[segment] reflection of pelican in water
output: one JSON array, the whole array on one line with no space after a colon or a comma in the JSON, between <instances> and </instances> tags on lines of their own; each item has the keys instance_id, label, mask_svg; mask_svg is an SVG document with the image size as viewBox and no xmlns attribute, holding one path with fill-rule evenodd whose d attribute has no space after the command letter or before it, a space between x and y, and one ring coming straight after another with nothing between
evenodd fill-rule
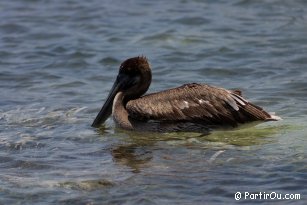
<instances>
[{"instance_id":1,"label":"reflection of pelican in water","mask_svg":"<svg viewBox=\"0 0 307 205\"><path fill-rule=\"evenodd\" d=\"M143 166L152 159L152 152L145 145L145 147L135 144L130 144L128 145L122 145L117 147L112 150L112 155L115 161L121 164L123 164L131 168L133 172L137 173L139 172L143 164Z\"/></svg>"},{"instance_id":2,"label":"reflection of pelican in water","mask_svg":"<svg viewBox=\"0 0 307 205\"><path fill-rule=\"evenodd\" d=\"M115 121L118 126L124 129L131 130L168 131L203 131L213 126L229 126L234 127L244 123L256 121L272 121L280 119L279 117L269 114L261 108L249 102L241 96L241 92L228 90L204 84L198 84L194 83L163 91L142 96L149 88L151 81L151 70L148 62L145 57L137 57L128 59L121 64L117 78L105 103L91 126L97 127L107 119L112 114Z\"/></svg>"}]
</instances>

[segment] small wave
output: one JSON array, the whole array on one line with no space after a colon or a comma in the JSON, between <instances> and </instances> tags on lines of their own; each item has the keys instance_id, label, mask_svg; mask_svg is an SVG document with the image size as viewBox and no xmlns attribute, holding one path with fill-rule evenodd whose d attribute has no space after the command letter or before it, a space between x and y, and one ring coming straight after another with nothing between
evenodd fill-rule
<instances>
[{"instance_id":1,"label":"small wave","mask_svg":"<svg viewBox=\"0 0 307 205\"><path fill-rule=\"evenodd\" d=\"M42 127L51 126L60 123L73 123L77 122L79 118L75 115L84 110L88 107L74 107L67 110L65 109L50 110L45 107L29 107L18 107L14 109L6 111L0 110L0 120L7 124L11 126L16 126L35 127L39 127L44 126Z\"/></svg>"}]
</instances>

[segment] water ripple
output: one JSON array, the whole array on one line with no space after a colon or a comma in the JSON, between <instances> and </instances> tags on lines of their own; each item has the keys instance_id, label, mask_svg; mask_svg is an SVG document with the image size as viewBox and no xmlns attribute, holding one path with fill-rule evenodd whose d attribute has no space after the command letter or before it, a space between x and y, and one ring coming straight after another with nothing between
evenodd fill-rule
<instances>
[{"instance_id":1,"label":"water ripple","mask_svg":"<svg viewBox=\"0 0 307 205\"><path fill-rule=\"evenodd\" d=\"M234 203L233 195L237 191L299 193L306 196L306 121L307 117L306 26L306 1L246 0L222 1L147 1L133 0L118 2L109 0L73 1L19 1L0 1L0 107L0 204L205 204L217 204ZM153 72L153 81L150 92L167 89L191 82L207 83L226 88L243 90L243 96L270 111L275 112L282 117L282 121L225 131L220 130L206 136L195 133L168 133L164 134L127 132L116 128L113 121L109 119L104 126L96 130L89 126L102 105L116 77L120 64L124 59L139 55L148 56ZM281 201L303 205L305 200L291 201ZM270 201L259 200L254 202L266 203Z\"/></svg>"}]
</instances>

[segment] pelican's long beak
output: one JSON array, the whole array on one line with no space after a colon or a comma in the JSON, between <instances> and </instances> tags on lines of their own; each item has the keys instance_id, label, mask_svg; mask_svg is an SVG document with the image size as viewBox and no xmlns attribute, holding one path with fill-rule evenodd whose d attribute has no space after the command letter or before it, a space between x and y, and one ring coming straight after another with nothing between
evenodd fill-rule
<instances>
[{"instance_id":1,"label":"pelican's long beak","mask_svg":"<svg viewBox=\"0 0 307 205\"><path fill-rule=\"evenodd\" d=\"M112 109L113 101L116 95L123 86L124 85L126 84L127 80L127 76L122 75L118 75L116 81L115 81L113 86L112 89L111 89L106 101L98 114L92 124L92 127L96 127L96 128L100 126L100 124L104 123L107 119L112 113Z\"/></svg>"}]
</instances>

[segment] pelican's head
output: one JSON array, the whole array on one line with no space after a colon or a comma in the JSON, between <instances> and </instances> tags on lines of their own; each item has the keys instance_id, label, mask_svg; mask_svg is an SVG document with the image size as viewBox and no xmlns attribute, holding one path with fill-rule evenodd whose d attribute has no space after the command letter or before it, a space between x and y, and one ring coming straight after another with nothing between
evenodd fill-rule
<instances>
[{"instance_id":1,"label":"pelican's head","mask_svg":"<svg viewBox=\"0 0 307 205\"><path fill-rule=\"evenodd\" d=\"M112 88L109 94L105 103L98 114L96 118L92 124L93 127L97 127L107 119L112 113L112 109L113 101L117 93L121 92L124 94L126 102L132 99L138 98L145 93L148 89L150 85L151 81L151 71L150 66L146 58L142 56L143 57L138 57L130 58L126 60L120 65L119 72Z\"/></svg>"}]
</instances>

